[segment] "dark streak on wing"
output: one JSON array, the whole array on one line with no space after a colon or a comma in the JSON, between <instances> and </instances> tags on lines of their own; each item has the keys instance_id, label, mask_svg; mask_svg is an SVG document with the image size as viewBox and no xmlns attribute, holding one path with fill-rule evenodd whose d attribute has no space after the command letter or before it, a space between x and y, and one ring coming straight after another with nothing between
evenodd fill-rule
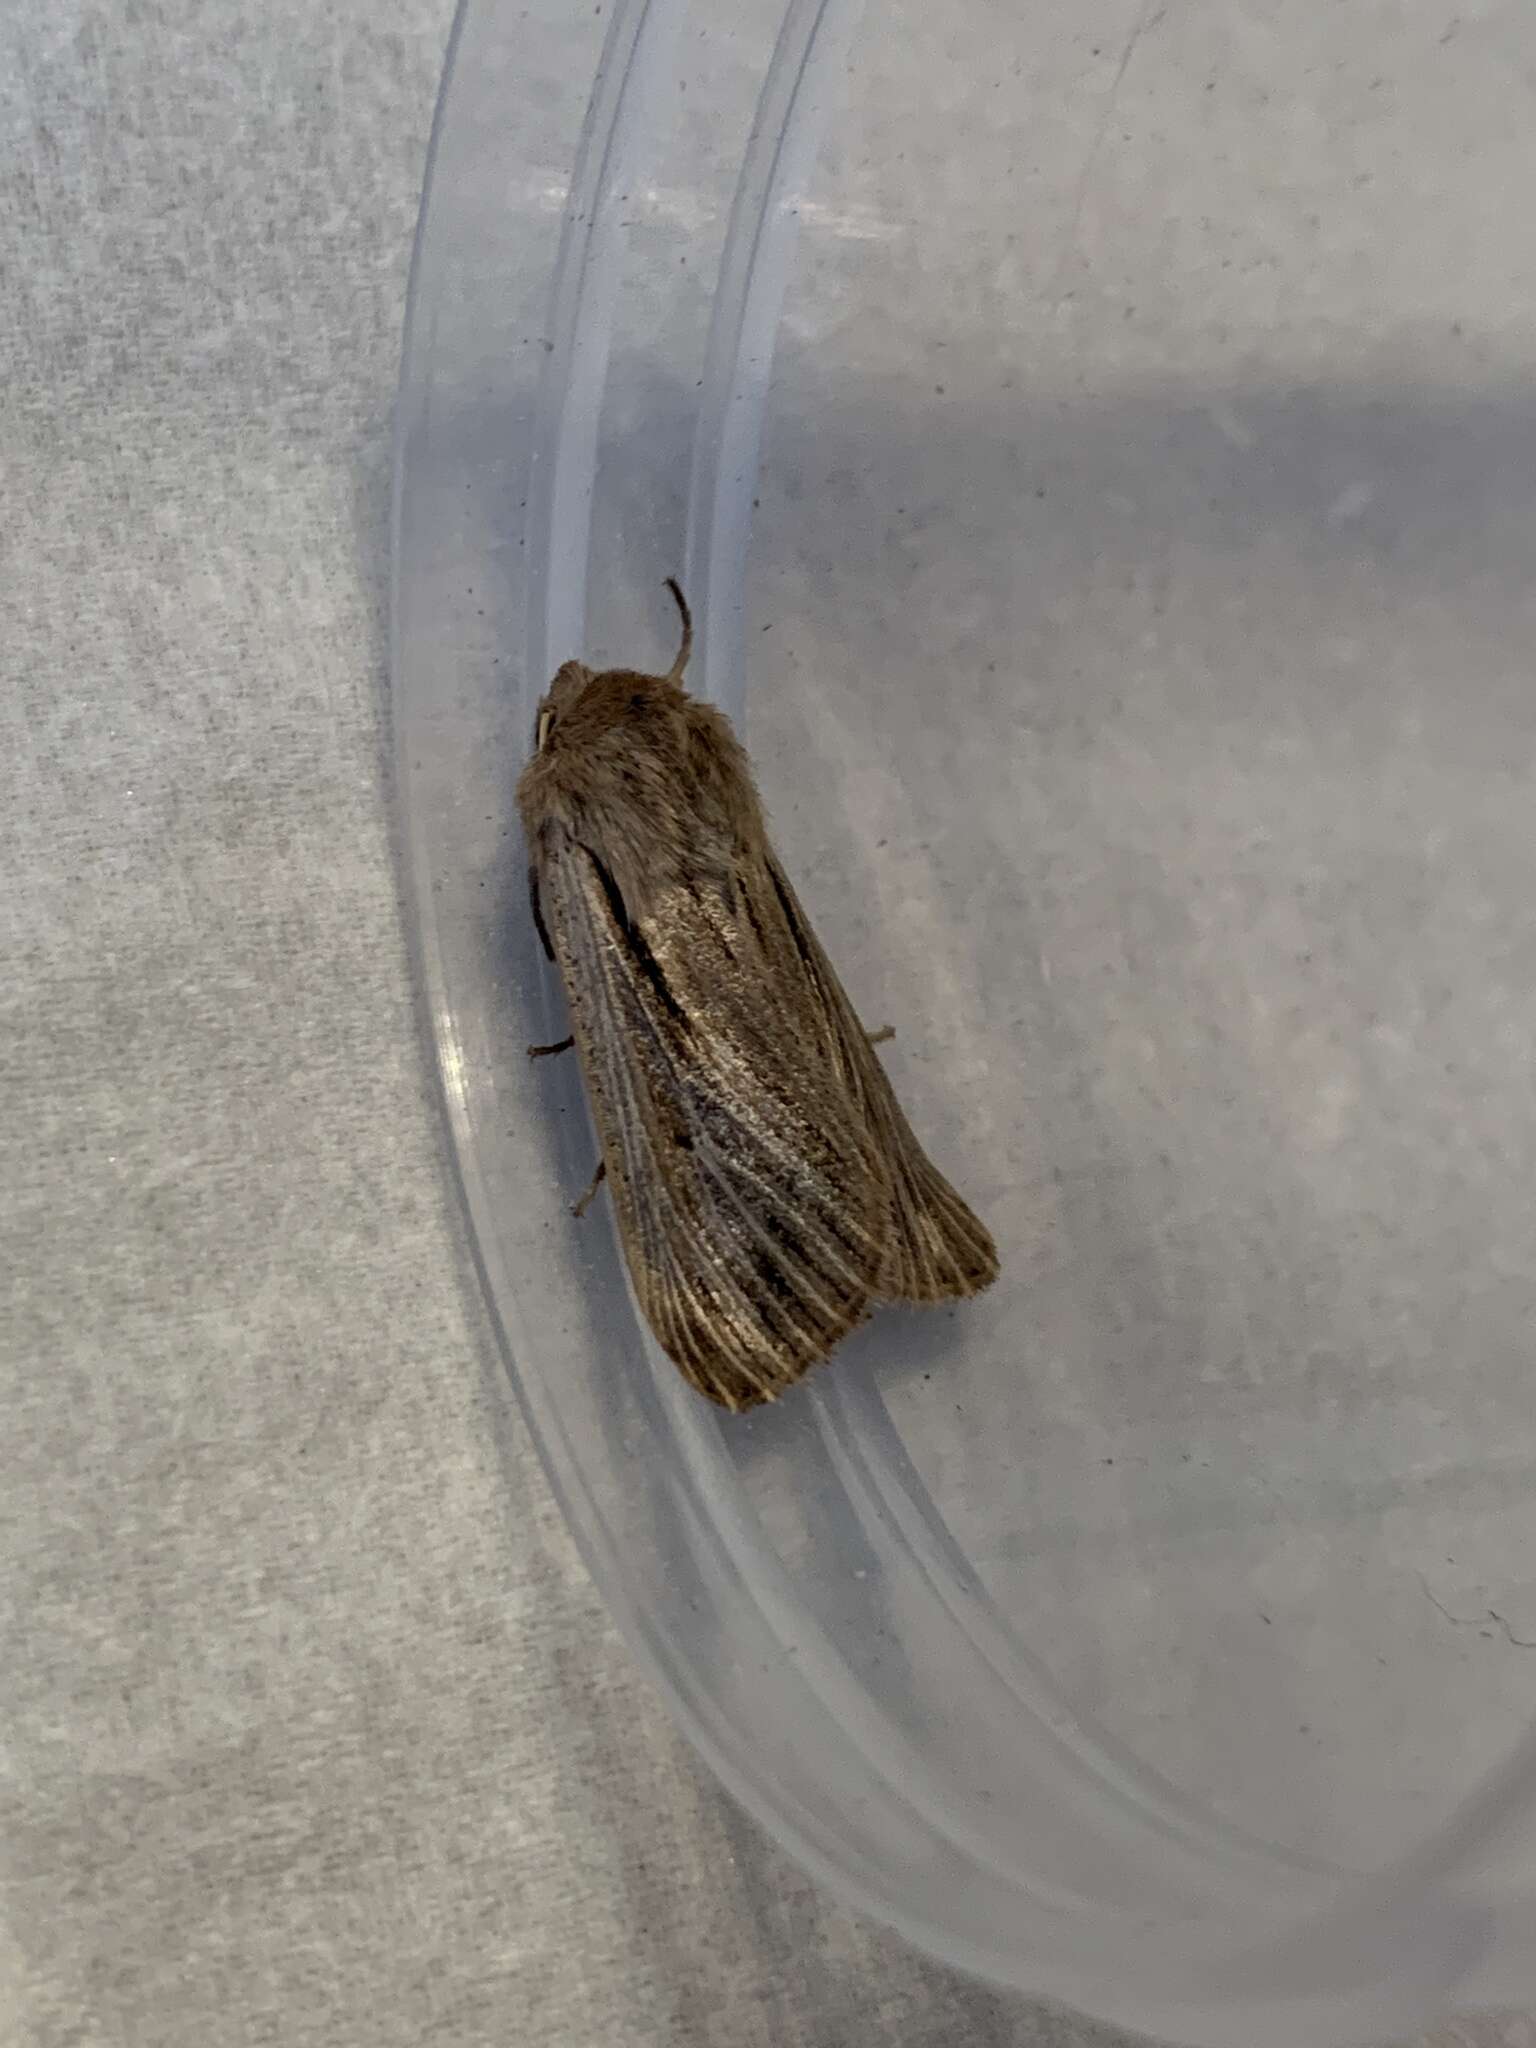
<instances>
[{"instance_id":1,"label":"dark streak on wing","mask_svg":"<svg viewBox=\"0 0 1536 2048\"><path fill-rule=\"evenodd\" d=\"M597 853L587 846L579 849L591 863L618 929L623 933L630 951L658 998L671 1014L673 1021L684 1029L688 1028L688 1017L675 1000L646 938L630 919L618 884Z\"/></svg>"},{"instance_id":2,"label":"dark streak on wing","mask_svg":"<svg viewBox=\"0 0 1536 2048\"><path fill-rule=\"evenodd\" d=\"M530 865L528 872L528 883L530 904L533 920L547 959L554 962L555 954L542 910L538 865Z\"/></svg>"}]
</instances>

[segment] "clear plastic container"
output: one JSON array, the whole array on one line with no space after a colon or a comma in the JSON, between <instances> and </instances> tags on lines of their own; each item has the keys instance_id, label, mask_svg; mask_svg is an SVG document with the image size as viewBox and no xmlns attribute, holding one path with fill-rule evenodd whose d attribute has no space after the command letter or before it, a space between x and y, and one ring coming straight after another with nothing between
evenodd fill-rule
<instances>
[{"instance_id":1,"label":"clear plastic container","mask_svg":"<svg viewBox=\"0 0 1536 2048\"><path fill-rule=\"evenodd\" d=\"M1536 1373L1536 715L1529 337L1536 308L1529 10L1150 7L913 0L600 4L468 0L454 36L417 251L399 421L394 691L417 955L475 1247L507 1361L573 1530L627 1637L724 1783L829 1886L954 1963L1186 2043L1287 2048L1402 2032L1436 2008L1536 2000ZM693 684L743 719L782 850L864 1016L898 1025L890 1067L919 1132L994 1228L1005 1270L993 1293L953 1314L883 1315L779 1408L733 1421L691 1395L637 1327L605 1209L571 1220L594 1150L573 1064L526 1062L524 1042L559 1036L560 999L531 931L512 792L540 688L564 656L659 666L673 647L663 575L681 569L700 624Z\"/></svg>"}]
</instances>

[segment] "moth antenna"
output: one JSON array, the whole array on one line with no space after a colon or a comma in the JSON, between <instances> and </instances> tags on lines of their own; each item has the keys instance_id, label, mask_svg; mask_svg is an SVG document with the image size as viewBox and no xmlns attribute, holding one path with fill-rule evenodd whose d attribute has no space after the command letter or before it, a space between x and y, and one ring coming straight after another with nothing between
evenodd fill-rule
<instances>
[{"instance_id":1,"label":"moth antenna","mask_svg":"<svg viewBox=\"0 0 1536 2048\"><path fill-rule=\"evenodd\" d=\"M675 601L681 617L682 635L679 650L665 681L674 685L680 684L690 656L693 642L693 628L690 610L679 583L674 577L667 577L665 582Z\"/></svg>"}]
</instances>

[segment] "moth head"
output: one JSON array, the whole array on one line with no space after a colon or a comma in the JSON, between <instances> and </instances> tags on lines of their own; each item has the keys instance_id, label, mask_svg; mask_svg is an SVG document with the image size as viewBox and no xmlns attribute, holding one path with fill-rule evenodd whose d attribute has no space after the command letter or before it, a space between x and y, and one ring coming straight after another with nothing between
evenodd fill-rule
<instances>
[{"instance_id":1,"label":"moth head","mask_svg":"<svg viewBox=\"0 0 1536 2048\"><path fill-rule=\"evenodd\" d=\"M534 736L535 759L547 754L562 724L572 720L566 736L575 751L657 703L672 711L693 646L692 616L676 579L666 581L680 615L681 639L672 667L662 676L626 669L595 671L579 661L570 660L560 666L539 705Z\"/></svg>"},{"instance_id":2,"label":"moth head","mask_svg":"<svg viewBox=\"0 0 1536 2048\"><path fill-rule=\"evenodd\" d=\"M535 731L535 754L543 754L562 719L592 681L594 672L578 661L567 661L559 669L539 705Z\"/></svg>"}]
</instances>

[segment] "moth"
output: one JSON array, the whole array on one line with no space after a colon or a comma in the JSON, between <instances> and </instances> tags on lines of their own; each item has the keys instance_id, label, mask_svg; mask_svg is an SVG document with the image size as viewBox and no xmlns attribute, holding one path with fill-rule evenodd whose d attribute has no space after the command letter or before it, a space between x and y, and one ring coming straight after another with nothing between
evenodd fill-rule
<instances>
[{"instance_id":1,"label":"moth","mask_svg":"<svg viewBox=\"0 0 1536 2048\"><path fill-rule=\"evenodd\" d=\"M693 625L680 585L667 579L683 628L677 657L665 675L564 663L538 706L534 748L516 792L529 851L531 912L546 954L560 969L573 1035L532 1055L577 1049L602 1156L578 1215L606 1177L635 1294L658 1343L695 1389L734 1412L778 1398L883 1302L934 1303L978 1293L999 1270L992 1237L919 1146L873 1048L772 847L747 757L724 714L684 689Z\"/></svg>"}]
</instances>

